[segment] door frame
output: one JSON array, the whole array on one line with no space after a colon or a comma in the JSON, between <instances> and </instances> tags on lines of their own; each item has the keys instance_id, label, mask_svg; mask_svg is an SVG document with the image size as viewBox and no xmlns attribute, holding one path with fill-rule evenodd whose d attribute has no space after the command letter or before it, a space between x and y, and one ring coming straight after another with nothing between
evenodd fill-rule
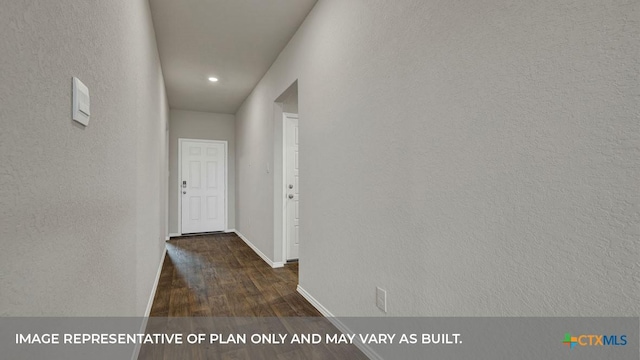
<instances>
[{"instance_id":1,"label":"door frame","mask_svg":"<svg viewBox=\"0 0 640 360\"><path fill-rule=\"evenodd\" d=\"M287 182L286 178L287 172L287 154L286 122L287 118L294 118L299 120L299 114L283 112L282 115L282 150L282 181L281 186L283 190L282 205L282 220L283 238L282 245L282 262L287 264L287 250L288 246L287 227L287 190L286 192Z\"/></svg>"},{"instance_id":2,"label":"door frame","mask_svg":"<svg viewBox=\"0 0 640 360\"><path fill-rule=\"evenodd\" d=\"M178 193L179 197L178 202L178 233L182 236L182 198L181 194L182 190L182 185L181 181L182 177L182 144L186 141L190 141L220 144L224 144L224 168L225 172L224 176L225 192L225 202L224 200L225 214L224 225L225 229L224 231L228 230L228 198L229 194L228 183L228 141L218 140L183 138L178 138Z\"/></svg>"}]
</instances>

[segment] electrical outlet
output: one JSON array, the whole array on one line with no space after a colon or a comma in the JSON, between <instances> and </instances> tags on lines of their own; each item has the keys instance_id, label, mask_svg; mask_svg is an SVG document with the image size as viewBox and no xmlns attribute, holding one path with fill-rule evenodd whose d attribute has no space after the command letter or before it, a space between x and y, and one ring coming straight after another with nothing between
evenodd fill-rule
<instances>
[{"instance_id":1,"label":"electrical outlet","mask_svg":"<svg viewBox=\"0 0 640 360\"><path fill-rule=\"evenodd\" d=\"M376 304L378 308L386 313L387 311L387 291L379 287L376 287Z\"/></svg>"}]
</instances>

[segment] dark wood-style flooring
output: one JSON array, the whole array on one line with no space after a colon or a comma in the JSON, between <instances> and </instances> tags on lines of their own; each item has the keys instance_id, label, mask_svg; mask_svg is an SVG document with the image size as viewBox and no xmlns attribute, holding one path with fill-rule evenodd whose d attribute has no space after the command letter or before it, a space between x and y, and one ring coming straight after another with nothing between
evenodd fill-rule
<instances>
[{"instance_id":1,"label":"dark wood-style flooring","mask_svg":"<svg viewBox=\"0 0 640 360\"><path fill-rule=\"evenodd\" d=\"M178 238L167 242L167 253L162 269L150 316L155 317L187 317L196 316L231 317L294 317L299 316L311 317L322 315L296 291L298 280L298 263L287 264L282 268L273 269L268 265L234 233L226 233Z\"/></svg>"},{"instance_id":2,"label":"dark wood-style flooring","mask_svg":"<svg viewBox=\"0 0 640 360\"><path fill-rule=\"evenodd\" d=\"M267 264L235 234L231 233L178 238L167 242L167 254L165 258L146 331L149 334L219 334L255 334L288 334L290 340L294 334L341 334L338 330L296 291L298 276L298 263L288 264L283 268L273 269ZM275 344L257 344L251 343L223 344L219 342L205 342L201 344L182 345L162 344L145 344L141 348L138 360L172 360L176 359L195 360L229 360L234 359L250 360L290 359L315 360L336 359L363 360L368 358L354 345L329 343L297 344L292 341Z\"/></svg>"}]
</instances>

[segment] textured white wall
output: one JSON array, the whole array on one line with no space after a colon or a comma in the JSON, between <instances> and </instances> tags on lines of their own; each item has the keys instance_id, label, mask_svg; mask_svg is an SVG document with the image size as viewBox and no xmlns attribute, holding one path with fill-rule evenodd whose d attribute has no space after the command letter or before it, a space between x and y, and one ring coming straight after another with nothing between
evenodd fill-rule
<instances>
[{"instance_id":1,"label":"textured white wall","mask_svg":"<svg viewBox=\"0 0 640 360\"><path fill-rule=\"evenodd\" d=\"M169 232L173 234L177 233L180 220L178 216L179 198L180 194L178 176L178 139L183 138L228 141L228 199L227 203L228 221L228 228L232 230L235 226L235 115L171 109L170 113L169 160L170 171L169 192Z\"/></svg>"},{"instance_id":2,"label":"textured white wall","mask_svg":"<svg viewBox=\"0 0 640 360\"><path fill-rule=\"evenodd\" d=\"M166 179L165 125L169 113L147 0L86 1L60 0L56 1L1 1L0 24L0 169L0 315L94 315L142 315L147 305L164 246ZM71 121L71 76L79 77L90 89L92 116L87 129Z\"/></svg>"},{"instance_id":3,"label":"textured white wall","mask_svg":"<svg viewBox=\"0 0 640 360\"><path fill-rule=\"evenodd\" d=\"M301 203L300 285L335 315L381 315L375 304L375 285L388 289L388 315L640 315L640 221L638 180L640 176L639 64L638 2L607 0L592 2L546 0L531 2L497 1L470 2L353 0L321 0L236 115L237 153L237 204L236 227L269 256L273 256L273 179L262 166L273 157L274 101L296 78L299 86Z\"/></svg>"}]
</instances>

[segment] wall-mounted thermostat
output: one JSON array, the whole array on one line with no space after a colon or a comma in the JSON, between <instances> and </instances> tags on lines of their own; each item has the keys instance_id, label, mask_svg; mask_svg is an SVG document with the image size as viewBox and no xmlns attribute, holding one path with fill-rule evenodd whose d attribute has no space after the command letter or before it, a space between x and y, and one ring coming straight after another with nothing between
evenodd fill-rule
<instances>
[{"instance_id":1,"label":"wall-mounted thermostat","mask_svg":"<svg viewBox=\"0 0 640 360\"><path fill-rule=\"evenodd\" d=\"M90 102L89 91L87 87L77 78L73 76L73 102L72 119L86 126L88 125L90 116Z\"/></svg>"}]
</instances>

